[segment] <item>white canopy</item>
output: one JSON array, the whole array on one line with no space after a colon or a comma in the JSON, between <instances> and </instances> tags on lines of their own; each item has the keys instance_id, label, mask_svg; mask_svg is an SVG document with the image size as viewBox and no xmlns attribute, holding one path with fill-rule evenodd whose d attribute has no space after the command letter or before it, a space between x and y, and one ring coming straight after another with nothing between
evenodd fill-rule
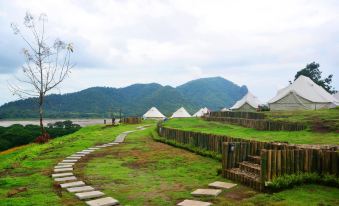
<instances>
[{"instance_id":1,"label":"white canopy","mask_svg":"<svg viewBox=\"0 0 339 206\"><path fill-rule=\"evenodd\" d=\"M143 118L147 119L148 118L153 119L151 118L162 119L166 117L155 107L153 107L147 111L143 116Z\"/></svg>"},{"instance_id":2,"label":"white canopy","mask_svg":"<svg viewBox=\"0 0 339 206\"><path fill-rule=\"evenodd\" d=\"M172 114L171 118L182 118L191 117L191 115L186 111L184 107L181 107L181 108L177 110L177 111Z\"/></svg>"},{"instance_id":3,"label":"white canopy","mask_svg":"<svg viewBox=\"0 0 339 206\"><path fill-rule=\"evenodd\" d=\"M205 114L207 114L209 110L207 109L209 108L205 107L203 108L202 108L196 112L193 116L196 117L201 117Z\"/></svg>"},{"instance_id":4,"label":"white canopy","mask_svg":"<svg viewBox=\"0 0 339 206\"><path fill-rule=\"evenodd\" d=\"M315 83L309 78L301 75L293 83L286 87L278 91L276 96L271 99L268 103L273 103L281 99L287 95L291 93L297 94L299 96L312 102L319 103L334 103L338 102L335 97L330 94L323 88Z\"/></svg>"},{"instance_id":5,"label":"white canopy","mask_svg":"<svg viewBox=\"0 0 339 206\"><path fill-rule=\"evenodd\" d=\"M248 104L254 108L259 108L257 107L261 104L260 102L252 93L248 92L243 98L238 101L230 108L231 110L238 109L243 106L243 105L247 103Z\"/></svg>"},{"instance_id":6,"label":"white canopy","mask_svg":"<svg viewBox=\"0 0 339 206\"><path fill-rule=\"evenodd\" d=\"M338 92L334 94L333 93L333 97L339 102L339 92Z\"/></svg>"}]
</instances>

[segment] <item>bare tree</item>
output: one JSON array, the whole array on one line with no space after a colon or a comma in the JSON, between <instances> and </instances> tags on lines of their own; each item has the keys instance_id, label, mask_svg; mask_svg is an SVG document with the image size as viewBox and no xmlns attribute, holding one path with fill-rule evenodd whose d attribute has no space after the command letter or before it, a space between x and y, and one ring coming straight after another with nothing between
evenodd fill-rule
<instances>
[{"instance_id":1,"label":"bare tree","mask_svg":"<svg viewBox=\"0 0 339 206\"><path fill-rule=\"evenodd\" d=\"M11 24L14 34L18 35L23 39L27 46L27 47L22 50L25 57L25 62L22 67L23 77L16 77L16 83L9 83L9 87L12 93L22 98L26 98L31 97L36 99L39 107L39 112L41 133L44 134L43 116L44 112L44 102L46 94L57 87L62 82L63 82L68 75L71 69L74 65L70 63L71 55L73 51L73 47L72 43L66 43L58 39L48 45L48 38L45 33L45 24L47 21L47 15L41 14L38 19L27 11L24 20L24 26L28 32L28 34L24 35L16 23Z\"/></svg>"}]
</instances>

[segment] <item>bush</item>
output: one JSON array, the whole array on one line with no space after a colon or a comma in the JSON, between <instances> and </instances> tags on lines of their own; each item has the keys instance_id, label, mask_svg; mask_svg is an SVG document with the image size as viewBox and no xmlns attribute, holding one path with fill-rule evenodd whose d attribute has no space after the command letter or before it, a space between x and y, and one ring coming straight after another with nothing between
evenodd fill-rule
<instances>
[{"instance_id":1,"label":"bush","mask_svg":"<svg viewBox=\"0 0 339 206\"><path fill-rule=\"evenodd\" d=\"M339 187L339 178L332 175L327 174L321 175L317 173L295 173L297 174L293 174L280 176L276 178L271 182L269 182L265 185L268 191L273 192L277 192L281 190L286 189L292 188L295 186L305 184L319 184L327 186Z\"/></svg>"},{"instance_id":2,"label":"bush","mask_svg":"<svg viewBox=\"0 0 339 206\"><path fill-rule=\"evenodd\" d=\"M35 139L34 143L42 144L46 143L51 139L49 134L48 133L44 133L44 134L39 136Z\"/></svg>"}]
</instances>

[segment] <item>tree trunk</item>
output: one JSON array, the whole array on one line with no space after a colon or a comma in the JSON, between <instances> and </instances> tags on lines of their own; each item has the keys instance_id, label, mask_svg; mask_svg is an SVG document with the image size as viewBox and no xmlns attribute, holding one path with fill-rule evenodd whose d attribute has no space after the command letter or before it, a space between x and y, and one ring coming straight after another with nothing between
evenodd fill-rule
<instances>
[{"instance_id":1,"label":"tree trunk","mask_svg":"<svg viewBox=\"0 0 339 206\"><path fill-rule=\"evenodd\" d=\"M43 96L44 95L40 94L39 101L39 109L40 125L41 134L42 136L45 132L44 130L43 119Z\"/></svg>"}]
</instances>

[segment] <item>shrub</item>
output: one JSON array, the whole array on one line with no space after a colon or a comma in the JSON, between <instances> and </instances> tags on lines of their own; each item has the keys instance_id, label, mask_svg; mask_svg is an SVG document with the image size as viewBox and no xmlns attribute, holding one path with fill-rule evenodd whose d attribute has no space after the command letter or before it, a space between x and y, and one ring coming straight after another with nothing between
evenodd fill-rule
<instances>
[{"instance_id":1,"label":"shrub","mask_svg":"<svg viewBox=\"0 0 339 206\"><path fill-rule=\"evenodd\" d=\"M44 134L37 137L34 142L39 144L43 144L46 143L51 139L49 134L48 133L44 133Z\"/></svg>"},{"instance_id":2,"label":"shrub","mask_svg":"<svg viewBox=\"0 0 339 206\"><path fill-rule=\"evenodd\" d=\"M268 191L272 192L276 192L285 189L292 188L295 186L305 184L319 184L327 186L339 187L339 178L332 175L327 174L321 175L317 173L295 173L297 174L292 174L280 176L276 178L271 182L269 182L265 185Z\"/></svg>"}]
</instances>

